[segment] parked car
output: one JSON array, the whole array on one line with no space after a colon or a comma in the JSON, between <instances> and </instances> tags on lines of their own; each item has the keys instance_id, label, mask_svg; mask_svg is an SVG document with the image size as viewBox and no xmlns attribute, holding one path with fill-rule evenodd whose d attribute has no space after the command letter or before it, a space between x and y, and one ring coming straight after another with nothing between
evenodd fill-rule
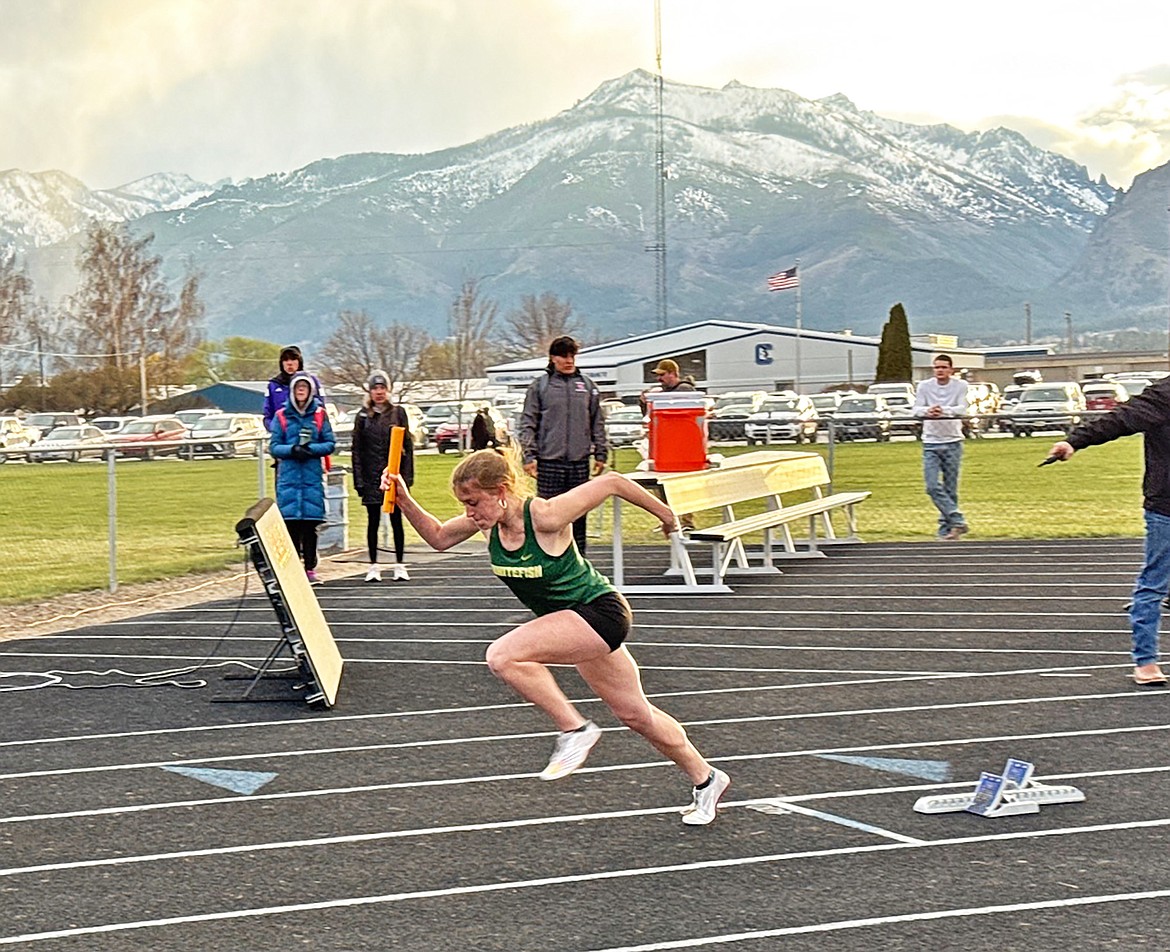
<instances>
[{"instance_id":1,"label":"parked car","mask_svg":"<svg viewBox=\"0 0 1170 952\"><path fill-rule=\"evenodd\" d=\"M1085 398L1078 384L1071 382L1053 382L1026 385L1018 401L1011 411L1009 419L1009 431L1016 436L1030 436L1037 432L1048 431L1062 431L1067 432L1080 423L1086 407Z\"/></svg>"},{"instance_id":2,"label":"parked car","mask_svg":"<svg viewBox=\"0 0 1170 952\"><path fill-rule=\"evenodd\" d=\"M458 451L463 448L470 446L470 426L471 420L466 420L461 424L456 418L436 424L430 432L430 439L436 446L440 453L445 453L451 450Z\"/></svg>"},{"instance_id":3,"label":"parked car","mask_svg":"<svg viewBox=\"0 0 1170 952\"><path fill-rule=\"evenodd\" d=\"M455 401L432 405L425 411L423 420L430 442L436 442L434 432L439 425L451 421L460 421L468 425L474 420L478 405L470 401Z\"/></svg>"},{"instance_id":4,"label":"parked car","mask_svg":"<svg viewBox=\"0 0 1170 952\"><path fill-rule=\"evenodd\" d=\"M844 396L839 390L826 393L814 394L809 397L817 411L820 428L824 429L828 421L835 413Z\"/></svg>"},{"instance_id":5,"label":"parked car","mask_svg":"<svg viewBox=\"0 0 1170 952\"><path fill-rule=\"evenodd\" d=\"M449 450L458 450L470 447L471 440L470 431L477 411L473 409L469 416L465 415L461 423L456 417L438 424L430 434L430 439L437 447L440 453L445 453ZM489 418L494 429L497 445L504 446L511 442L511 432L508 421L503 416L489 410Z\"/></svg>"},{"instance_id":6,"label":"parked car","mask_svg":"<svg viewBox=\"0 0 1170 952\"><path fill-rule=\"evenodd\" d=\"M139 418L125 425L121 431L109 437L110 442L116 447L120 456L134 457L149 461L164 454L177 456L188 430L177 416L165 416L159 415Z\"/></svg>"},{"instance_id":7,"label":"parked car","mask_svg":"<svg viewBox=\"0 0 1170 952\"><path fill-rule=\"evenodd\" d=\"M605 426L609 444L613 447L633 445L645 436L645 417L639 407L623 405L619 408L611 410L605 418Z\"/></svg>"},{"instance_id":8,"label":"parked car","mask_svg":"<svg viewBox=\"0 0 1170 952\"><path fill-rule=\"evenodd\" d=\"M905 434L913 436L917 439L922 439L922 420L914 416L913 411L914 400L901 393L890 393L884 397L886 404L890 411L890 434Z\"/></svg>"},{"instance_id":9,"label":"parked car","mask_svg":"<svg viewBox=\"0 0 1170 952\"><path fill-rule=\"evenodd\" d=\"M708 435L710 440L728 442L746 439L745 426L752 413L752 405L745 403L734 403L711 410L708 416Z\"/></svg>"},{"instance_id":10,"label":"parked car","mask_svg":"<svg viewBox=\"0 0 1170 952\"><path fill-rule=\"evenodd\" d=\"M907 396L912 403L916 395L916 385L910 382L885 382L870 384L866 390L866 394L883 396L898 395Z\"/></svg>"},{"instance_id":11,"label":"parked car","mask_svg":"<svg viewBox=\"0 0 1170 952\"><path fill-rule=\"evenodd\" d=\"M1108 411L1129 400L1129 392L1125 386L1115 381L1096 380L1081 384L1087 410Z\"/></svg>"},{"instance_id":12,"label":"parked car","mask_svg":"<svg viewBox=\"0 0 1170 952\"><path fill-rule=\"evenodd\" d=\"M1136 396L1149 386L1166 375L1161 372L1127 372L1107 375L1104 379L1121 384L1126 390L1130 397Z\"/></svg>"},{"instance_id":13,"label":"parked car","mask_svg":"<svg viewBox=\"0 0 1170 952\"><path fill-rule=\"evenodd\" d=\"M197 420L185 437L186 444L180 448L180 455L187 459L193 459L197 456L208 456L227 459L239 455L256 456L267 436L261 417L251 414L220 414L204 416Z\"/></svg>"},{"instance_id":14,"label":"parked car","mask_svg":"<svg viewBox=\"0 0 1170 952\"><path fill-rule=\"evenodd\" d=\"M334 432L335 444L335 453L349 453L352 449L352 444L354 421L359 409L352 410L339 410L335 418L331 418L330 422Z\"/></svg>"},{"instance_id":15,"label":"parked car","mask_svg":"<svg viewBox=\"0 0 1170 952\"><path fill-rule=\"evenodd\" d=\"M713 395L714 403L713 410L718 411L733 405L748 405L753 412L769 395L766 391L760 390L756 391L730 391Z\"/></svg>"},{"instance_id":16,"label":"parked car","mask_svg":"<svg viewBox=\"0 0 1170 952\"><path fill-rule=\"evenodd\" d=\"M866 393L844 398L833 418L831 431L837 440L851 440L871 438L880 442L890 440L892 414L883 396Z\"/></svg>"},{"instance_id":17,"label":"parked car","mask_svg":"<svg viewBox=\"0 0 1170 952\"><path fill-rule=\"evenodd\" d=\"M26 449L34 442L21 420L13 416L0 417L0 451L0 464L11 458L17 458L22 455L19 451Z\"/></svg>"},{"instance_id":18,"label":"parked car","mask_svg":"<svg viewBox=\"0 0 1170 952\"><path fill-rule=\"evenodd\" d=\"M100 429L89 425L57 426L46 436L32 444L27 451L27 457L30 462L43 462L56 459L77 462L84 458L103 458L110 446L109 439Z\"/></svg>"},{"instance_id":19,"label":"parked car","mask_svg":"<svg viewBox=\"0 0 1170 952\"><path fill-rule=\"evenodd\" d=\"M745 437L749 445L793 439L796 443L815 442L819 419L811 398L791 392L769 395L748 418L745 424Z\"/></svg>"},{"instance_id":20,"label":"parked car","mask_svg":"<svg viewBox=\"0 0 1170 952\"><path fill-rule=\"evenodd\" d=\"M1023 392L1024 385L1013 385L1005 386L1002 390L998 415L998 426L1001 431L1011 432L1010 413L1018 401L1020 396Z\"/></svg>"},{"instance_id":21,"label":"parked car","mask_svg":"<svg viewBox=\"0 0 1170 952\"><path fill-rule=\"evenodd\" d=\"M412 403L402 403L401 405L406 412L409 424L409 428L414 447L417 449L425 447L428 443L428 433L425 421L425 415L421 408ZM500 411L501 416L507 415Z\"/></svg>"},{"instance_id":22,"label":"parked car","mask_svg":"<svg viewBox=\"0 0 1170 952\"><path fill-rule=\"evenodd\" d=\"M17 416L0 416L0 449L8 450L6 455L16 456L16 450L26 449L35 442L24 422ZM6 456L0 456L0 462L4 462Z\"/></svg>"},{"instance_id":23,"label":"parked car","mask_svg":"<svg viewBox=\"0 0 1170 952\"><path fill-rule=\"evenodd\" d=\"M30 438L34 442L46 436L55 428L59 426L79 426L84 423L77 414L65 412L38 412L27 416L23 422L25 427L29 432Z\"/></svg>"},{"instance_id":24,"label":"parked car","mask_svg":"<svg viewBox=\"0 0 1170 952\"><path fill-rule=\"evenodd\" d=\"M101 430L108 435L118 432L129 422L140 418L129 416L100 416L92 419L88 421L89 425L94 426Z\"/></svg>"},{"instance_id":25,"label":"parked car","mask_svg":"<svg viewBox=\"0 0 1170 952\"><path fill-rule=\"evenodd\" d=\"M176 417L189 429L199 420L205 417L215 415L220 415L223 411L213 408L197 408L193 409L187 409L178 411L173 414Z\"/></svg>"}]
</instances>

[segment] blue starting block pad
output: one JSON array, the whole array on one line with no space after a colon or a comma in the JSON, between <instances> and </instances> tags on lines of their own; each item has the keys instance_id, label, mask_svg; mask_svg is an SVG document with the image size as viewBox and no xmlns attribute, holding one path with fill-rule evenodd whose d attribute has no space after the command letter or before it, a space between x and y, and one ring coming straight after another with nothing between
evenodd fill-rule
<instances>
[{"instance_id":1,"label":"blue starting block pad","mask_svg":"<svg viewBox=\"0 0 1170 952\"><path fill-rule=\"evenodd\" d=\"M1002 774L983 772L973 792L967 793L921 797L914 805L915 812L931 814L955 812L968 812L987 817L993 817L1037 813L1042 805L1085 801L1084 793L1075 787L1063 785L1045 785L1031 779L1035 768L1032 763L1012 758L1008 760Z\"/></svg>"}]
</instances>

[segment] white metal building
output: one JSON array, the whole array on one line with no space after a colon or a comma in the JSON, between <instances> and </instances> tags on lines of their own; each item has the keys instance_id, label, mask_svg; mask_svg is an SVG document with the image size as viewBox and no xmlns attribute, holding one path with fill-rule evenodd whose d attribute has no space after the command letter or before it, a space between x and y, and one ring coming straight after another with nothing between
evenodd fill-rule
<instances>
[{"instance_id":1,"label":"white metal building","mask_svg":"<svg viewBox=\"0 0 1170 952\"><path fill-rule=\"evenodd\" d=\"M736 390L798 390L812 394L831 386L872 383L876 368L880 339L770 325L719 320L700 322L581 349L576 364L605 393L625 397L636 395L656 381L651 372L661 358L670 358L679 363L682 376L692 378L696 386L713 394ZM915 381L930 376L932 357L941 350L952 355L956 368L981 369L984 365L983 353L912 340ZM487 370L489 383L521 390L547 367L547 359L536 358L491 367Z\"/></svg>"}]
</instances>

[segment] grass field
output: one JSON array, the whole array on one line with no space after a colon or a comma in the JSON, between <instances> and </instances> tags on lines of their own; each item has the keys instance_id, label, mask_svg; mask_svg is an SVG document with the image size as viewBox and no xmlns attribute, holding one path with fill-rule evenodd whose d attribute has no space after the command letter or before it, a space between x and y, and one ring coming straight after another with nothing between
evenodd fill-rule
<instances>
[{"instance_id":1,"label":"grass field","mask_svg":"<svg viewBox=\"0 0 1170 952\"><path fill-rule=\"evenodd\" d=\"M1037 469L1053 438L987 439L966 442L961 491L962 503L976 539L1007 539L1094 536L1137 536L1141 534L1141 441L1129 439L1083 451L1071 462ZM121 584L165 578L242 564L233 527L258 494L257 462L245 460L127 461L117 464L117 580ZM0 604L42 600L58 593L107 588L109 575L107 467L99 463L31 465L16 463L0 466L3 533L0 543ZM870 541L923 541L934 537L936 513L922 490L920 443L843 443L835 451L835 489L869 489L874 495L858 509L861 536ZM418 455L415 494L423 505L443 518L459 511L446 487L458 456ZM640 518L627 510L627 542L661 540L650 517ZM349 508L351 548L363 545L364 513L351 493ZM609 541L610 518L603 512L590 522L600 545ZM622 450L617 457L617 469L631 471L639 458L633 450ZM748 448L726 448L723 453L745 452ZM343 455L334 460L343 467L349 460Z\"/></svg>"}]
</instances>

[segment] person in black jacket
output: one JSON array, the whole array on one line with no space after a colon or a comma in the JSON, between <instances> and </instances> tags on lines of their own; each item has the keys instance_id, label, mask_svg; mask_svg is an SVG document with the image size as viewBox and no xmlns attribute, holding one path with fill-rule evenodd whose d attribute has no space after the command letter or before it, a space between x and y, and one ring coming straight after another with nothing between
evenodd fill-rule
<instances>
[{"instance_id":1,"label":"person in black jacket","mask_svg":"<svg viewBox=\"0 0 1170 952\"><path fill-rule=\"evenodd\" d=\"M496 437L494 423L487 408L482 406L476 413L471 429L471 450L476 451L498 446L498 442Z\"/></svg>"},{"instance_id":2,"label":"person in black jacket","mask_svg":"<svg viewBox=\"0 0 1170 952\"><path fill-rule=\"evenodd\" d=\"M405 427L400 472L408 487L414 483L413 446L408 418L404 407L390 403L388 375L383 371L375 370L369 377L366 385L369 395L363 407L354 418L352 445L352 459L355 489L367 512L367 541L370 560L365 582L381 581L381 569L377 563L378 539L382 513L383 493L379 487L382 472L387 466L392 426ZM396 560L392 566L393 580L406 580L410 578L404 560L404 528L401 512L397 507L389 514Z\"/></svg>"},{"instance_id":3,"label":"person in black jacket","mask_svg":"<svg viewBox=\"0 0 1170 952\"><path fill-rule=\"evenodd\" d=\"M1145 467L1143 483L1144 513L1146 530L1144 563L1135 583L1129 610L1134 668L1131 677L1138 685L1164 687L1168 682L1158 663L1160 626L1163 602L1170 587L1170 377L1166 377L1104 416L1076 427L1065 440L1054 443L1049 456L1066 461L1078 450L1137 433L1143 433Z\"/></svg>"}]
</instances>

